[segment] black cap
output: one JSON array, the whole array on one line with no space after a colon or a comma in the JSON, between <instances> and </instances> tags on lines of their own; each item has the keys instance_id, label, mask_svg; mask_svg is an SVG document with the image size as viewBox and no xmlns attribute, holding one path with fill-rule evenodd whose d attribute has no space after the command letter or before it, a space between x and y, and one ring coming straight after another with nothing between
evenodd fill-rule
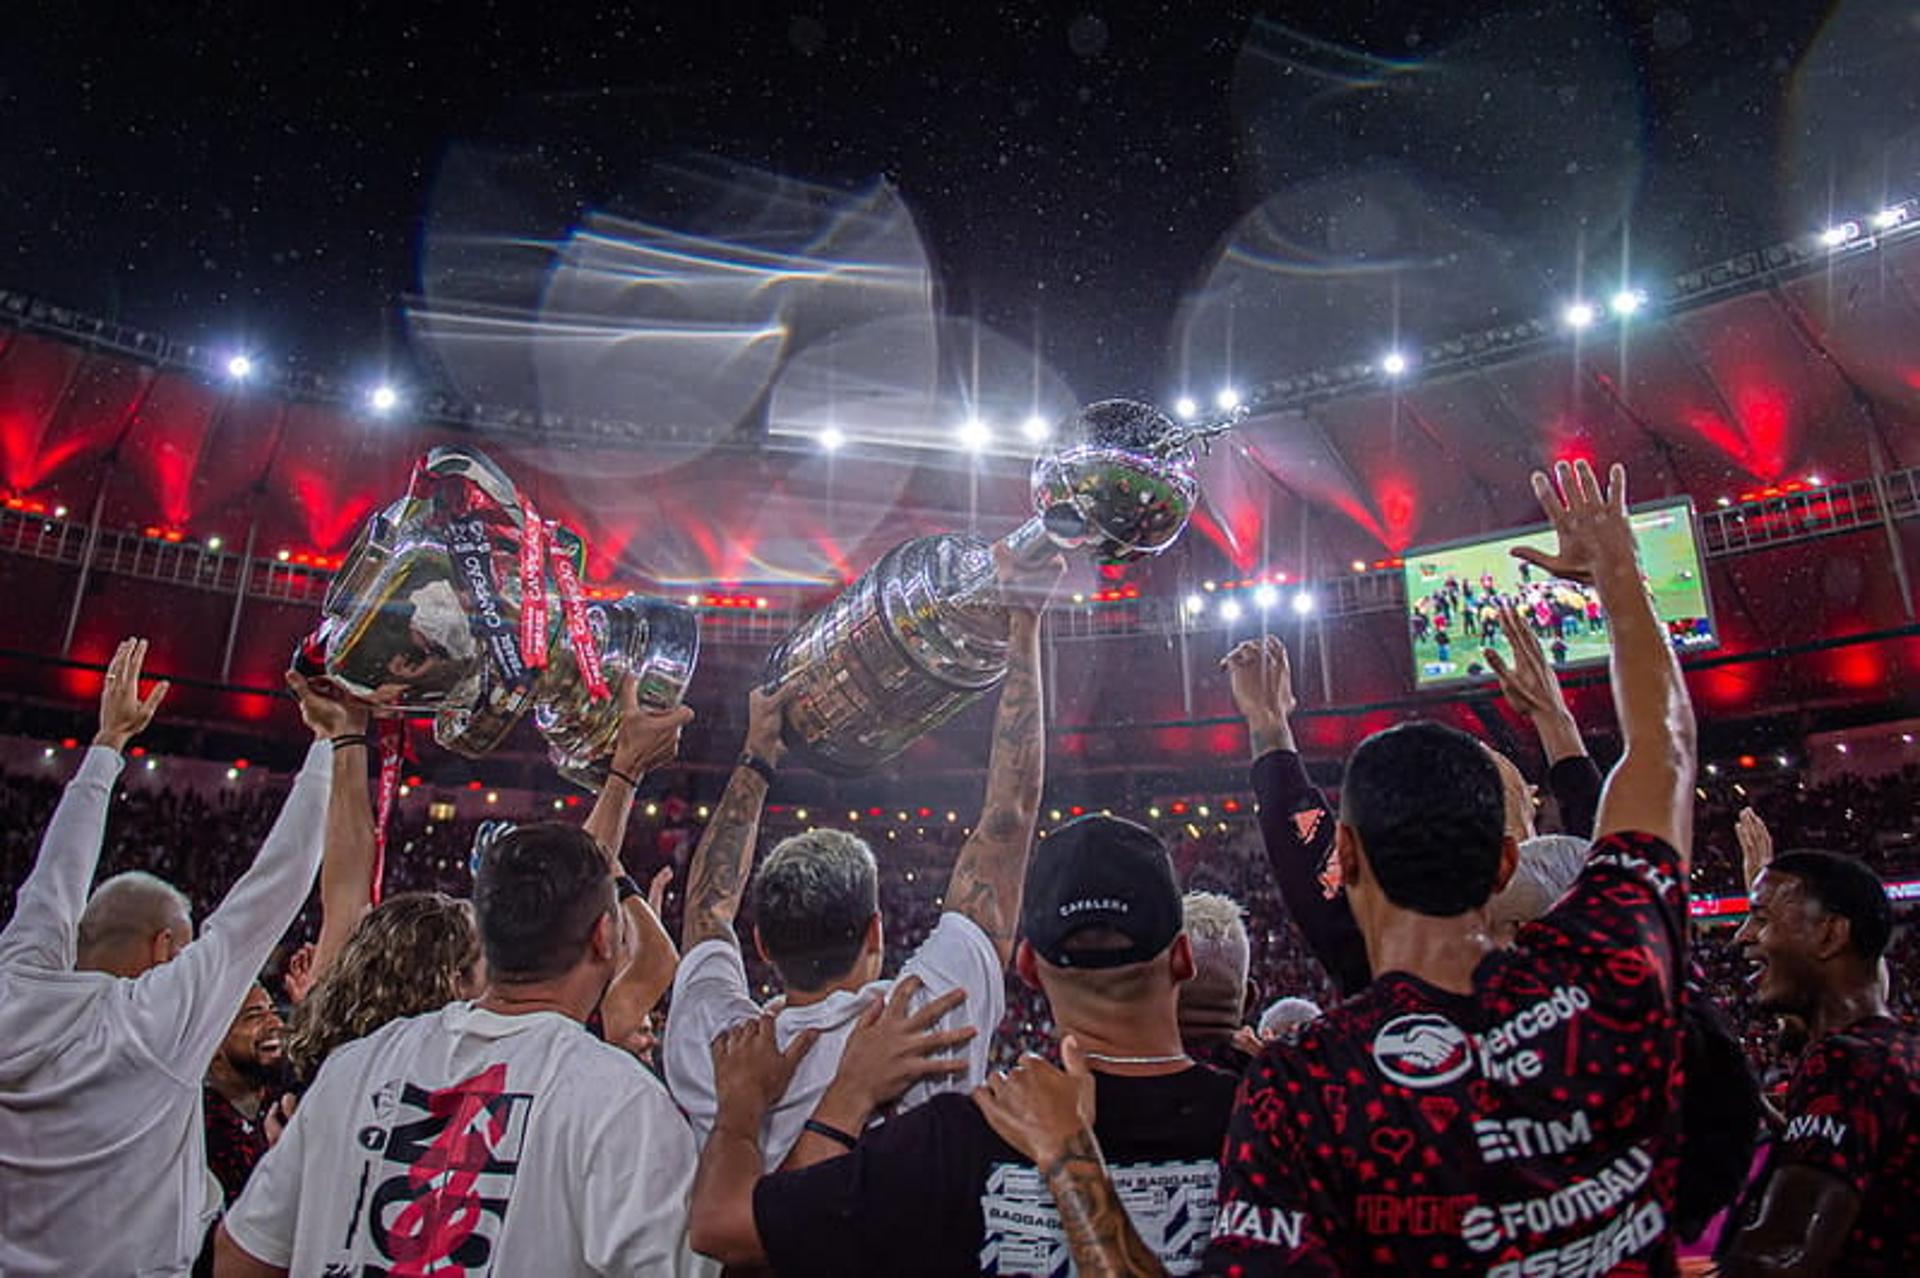
<instances>
[{"instance_id":1,"label":"black cap","mask_svg":"<svg viewBox=\"0 0 1920 1278\"><path fill-rule=\"evenodd\" d=\"M1777 854L1766 868L1770 872L1790 874L1804 881L1810 894L1827 912L1849 919L1852 945L1868 962L1879 960L1890 941L1894 916L1884 886L1876 873L1856 858L1822 850L1799 849Z\"/></svg>"},{"instance_id":2,"label":"black cap","mask_svg":"<svg viewBox=\"0 0 1920 1278\"><path fill-rule=\"evenodd\" d=\"M1153 832L1131 821L1093 814L1070 822L1039 843L1033 855L1026 879L1022 912L1022 935L1040 956L1056 967L1107 968L1142 962L1164 952L1183 928L1182 903L1167 848ZM1068 950L1065 945L1074 934L1092 927L1114 929L1130 941L1124 947Z\"/></svg>"}]
</instances>

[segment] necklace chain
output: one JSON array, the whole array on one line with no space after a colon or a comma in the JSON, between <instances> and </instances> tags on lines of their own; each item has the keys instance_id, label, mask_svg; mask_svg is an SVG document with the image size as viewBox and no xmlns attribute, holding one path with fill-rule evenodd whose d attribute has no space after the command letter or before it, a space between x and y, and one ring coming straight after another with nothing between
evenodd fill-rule
<instances>
[{"instance_id":1,"label":"necklace chain","mask_svg":"<svg viewBox=\"0 0 1920 1278\"><path fill-rule=\"evenodd\" d=\"M1192 1058L1186 1053L1156 1056L1119 1056L1087 1051L1086 1056L1091 1060L1096 1060L1111 1064L1134 1065L1153 1065L1186 1062Z\"/></svg>"}]
</instances>

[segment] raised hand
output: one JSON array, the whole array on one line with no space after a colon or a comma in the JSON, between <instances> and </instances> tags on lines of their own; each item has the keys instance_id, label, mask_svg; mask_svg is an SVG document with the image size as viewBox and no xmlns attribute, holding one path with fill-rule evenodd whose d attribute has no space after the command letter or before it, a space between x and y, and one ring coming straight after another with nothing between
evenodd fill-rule
<instances>
[{"instance_id":1,"label":"raised hand","mask_svg":"<svg viewBox=\"0 0 1920 1278\"><path fill-rule=\"evenodd\" d=\"M674 876L674 871L672 865L666 865L656 872L650 881L647 893L647 901L656 918L663 919L667 890Z\"/></svg>"},{"instance_id":2,"label":"raised hand","mask_svg":"<svg viewBox=\"0 0 1920 1278\"><path fill-rule=\"evenodd\" d=\"M1095 1117L1095 1085L1078 1040L1069 1034L1061 1043L1063 1069L1032 1053L1024 1054L1013 1070L989 1079L973 1092L973 1098L995 1133L1042 1169L1057 1162L1076 1142L1091 1134Z\"/></svg>"},{"instance_id":3,"label":"raised hand","mask_svg":"<svg viewBox=\"0 0 1920 1278\"><path fill-rule=\"evenodd\" d=\"M845 1046L832 1088L868 1114L898 1099L915 1083L924 1079L962 1075L968 1066L965 1058L951 1053L977 1036L973 1026L939 1032L933 1028L946 1014L966 1001L963 988L949 991L914 1012L910 1005L924 985L916 975L897 981L888 1001L874 1003L859 1019Z\"/></svg>"},{"instance_id":4,"label":"raised hand","mask_svg":"<svg viewBox=\"0 0 1920 1278\"><path fill-rule=\"evenodd\" d=\"M1741 808L1736 818L1735 827L1736 837L1742 852L1744 880L1750 890L1760 874L1773 859L1774 843L1770 830L1751 806Z\"/></svg>"},{"instance_id":5,"label":"raised hand","mask_svg":"<svg viewBox=\"0 0 1920 1278\"><path fill-rule=\"evenodd\" d=\"M365 734L369 723L369 710L364 706L323 693L299 673L288 671L284 679L298 700L301 717L317 740L328 740L345 735Z\"/></svg>"},{"instance_id":6,"label":"raised hand","mask_svg":"<svg viewBox=\"0 0 1920 1278\"><path fill-rule=\"evenodd\" d=\"M1530 719L1567 713L1566 703L1559 683L1534 632L1508 603L1499 607L1500 628L1513 652L1512 666L1493 648L1484 649L1484 656L1497 677L1506 700L1516 712Z\"/></svg>"},{"instance_id":7,"label":"raised hand","mask_svg":"<svg viewBox=\"0 0 1920 1278\"><path fill-rule=\"evenodd\" d=\"M671 761L677 756L682 729L694 718L692 709L683 705L665 709L641 706L637 699L637 680L630 674L622 683L620 691L620 719L613 753L612 768L635 779Z\"/></svg>"},{"instance_id":8,"label":"raised hand","mask_svg":"<svg viewBox=\"0 0 1920 1278\"><path fill-rule=\"evenodd\" d=\"M1558 548L1553 555L1525 546L1513 548L1512 556L1527 561L1552 576L1579 583L1592 583L1601 572L1631 568L1638 573L1638 555L1627 514L1625 468L1616 462L1611 468L1604 493L1591 466L1584 458L1572 464L1556 463L1554 480L1537 471L1532 478L1533 489L1558 537Z\"/></svg>"},{"instance_id":9,"label":"raised hand","mask_svg":"<svg viewBox=\"0 0 1920 1278\"><path fill-rule=\"evenodd\" d=\"M102 693L99 726L93 744L120 750L136 735L150 725L171 684L163 680L155 683L143 699L139 693L139 682L149 645L145 639L128 639L121 642L108 666Z\"/></svg>"},{"instance_id":10,"label":"raised hand","mask_svg":"<svg viewBox=\"0 0 1920 1278\"><path fill-rule=\"evenodd\" d=\"M749 694L748 715L748 729L744 748L747 752L772 765L779 766L786 754L784 735L786 724L786 708L795 693L795 684L786 684L771 690L756 685Z\"/></svg>"},{"instance_id":11,"label":"raised hand","mask_svg":"<svg viewBox=\"0 0 1920 1278\"><path fill-rule=\"evenodd\" d=\"M1298 704L1292 682L1289 653L1280 637L1270 634L1258 639L1249 639L1235 646L1220 663L1229 675L1231 693L1237 709L1247 721L1255 759L1273 749L1294 749L1290 719Z\"/></svg>"},{"instance_id":12,"label":"raised hand","mask_svg":"<svg viewBox=\"0 0 1920 1278\"><path fill-rule=\"evenodd\" d=\"M757 1131L767 1112L785 1094L795 1070L818 1038L818 1031L809 1029L796 1036L783 1052L777 1045L774 1016L763 1015L732 1026L716 1038L711 1047L716 1093L720 1103L720 1121L732 1119Z\"/></svg>"},{"instance_id":13,"label":"raised hand","mask_svg":"<svg viewBox=\"0 0 1920 1278\"><path fill-rule=\"evenodd\" d=\"M996 578L1002 603L1006 608L1041 614L1049 606L1066 572L1066 561L1063 555L1055 553L1036 563L1025 560L1015 555L1003 545L996 543L992 550Z\"/></svg>"}]
</instances>

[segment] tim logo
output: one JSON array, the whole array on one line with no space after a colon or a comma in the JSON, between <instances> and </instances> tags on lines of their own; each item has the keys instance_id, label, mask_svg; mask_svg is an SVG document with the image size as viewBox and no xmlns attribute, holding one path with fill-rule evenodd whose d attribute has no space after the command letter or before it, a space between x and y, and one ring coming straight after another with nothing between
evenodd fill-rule
<instances>
[{"instance_id":1,"label":"tim logo","mask_svg":"<svg viewBox=\"0 0 1920 1278\"><path fill-rule=\"evenodd\" d=\"M1377 1033L1371 1048L1377 1066L1391 1081L1410 1088L1425 1089L1441 1086L1463 1076L1472 1066L1471 1046L1466 1033L1438 1014L1420 1013L1402 1016L1387 1023Z\"/></svg>"},{"instance_id":2,"label":"tim logo","mask_svg":"<svg viewBox=\"0 0 1920 1278\"><path fill-rule=\"evenodd\" d=\"M363 1132L362 1143L380 1158L373 1166L374 1187L366 1205L368 1236L387 1267L369 1266L363 1271L408 1278L488 1273L514 1184L532 1096L506 1092L506 1066L495 1065L469 1079L431 1093L410 1084L401 1087L389 1128Z\"/></svg>"}]
</instances>

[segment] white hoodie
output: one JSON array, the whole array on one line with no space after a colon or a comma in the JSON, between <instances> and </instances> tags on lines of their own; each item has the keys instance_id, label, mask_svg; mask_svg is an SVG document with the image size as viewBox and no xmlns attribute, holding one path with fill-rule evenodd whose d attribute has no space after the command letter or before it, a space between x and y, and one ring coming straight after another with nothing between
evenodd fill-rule
<instances>
[{"instance_id":1,"label":"white hoodie","mask_svg":"<svg viewBox=\"0 0 1920 1278\"><path fill-rule=\"evenodd\" d=\"M133 979L74 970L78 924L99 859L107 811L123 760L113 749L91 748L57 808L0 942L0 1275L147 1275L188 1273L222 1197L206 1165L201 1098L204 1073L266 958L306 900L321 858L332 749L316 742L254 864L176 958Z\"/></svg>"}]
</instances>

